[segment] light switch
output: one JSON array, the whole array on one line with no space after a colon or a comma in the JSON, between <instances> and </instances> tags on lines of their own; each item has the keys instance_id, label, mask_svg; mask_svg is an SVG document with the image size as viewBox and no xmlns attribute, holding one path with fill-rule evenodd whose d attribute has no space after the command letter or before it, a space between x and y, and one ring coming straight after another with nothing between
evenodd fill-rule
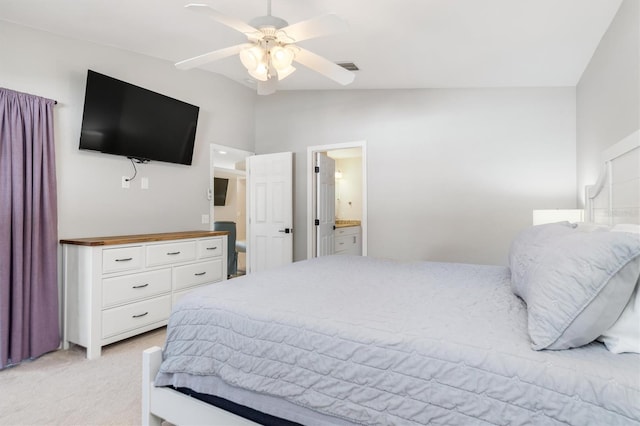
<instances>
[{"instance_id":1,"label":"light switch","mask_svg":"<svg viewBox=\"0 0 640 426\"><path fill-rule=\"evenodd\" d=\"M142 177L141 180L141 189L148 189L149 187L149 181L147 177Z\"/></svg>"},{"instance_id":2,"label":"light switch","mask_svg":"<svg viewBox=\"0 0 640 426\"><path fill-rule=\"evenodd\" d=\"M201 220L202 224L208 224L209 222L209 215L205 214L204 214L201 216Z\"/></svg>"}]
</instances>

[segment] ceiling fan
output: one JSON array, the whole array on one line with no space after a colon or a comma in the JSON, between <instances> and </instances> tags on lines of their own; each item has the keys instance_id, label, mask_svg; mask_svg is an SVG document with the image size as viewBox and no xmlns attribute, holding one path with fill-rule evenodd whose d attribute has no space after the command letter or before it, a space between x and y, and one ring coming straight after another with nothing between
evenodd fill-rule
<instances>
[{"instance_id":1,"label":"ceiling fan","mask_svg":"<svg viewBox=\"0 0 640 426\"><path fill-rule=\"evenodd\" d=\"M355 74L321 56L293 44L301 41L346 31L347 23L337 15L329 14L313 18L290 25L283 19L271 15L271 0L267 0L267 15L255 18L248 23L225 15L205 4L189 4L184 6L190 10L209 15L214 20L246 35L248 42L214 51L175 63L178 69L190 69L237 54L250 75L258 81L257 93L261 95L267 95L275 92L278 81L285 78L295 71L294 61L303 65L343 85L349 84L355 79Z\"/></svg>"}]
</instances>

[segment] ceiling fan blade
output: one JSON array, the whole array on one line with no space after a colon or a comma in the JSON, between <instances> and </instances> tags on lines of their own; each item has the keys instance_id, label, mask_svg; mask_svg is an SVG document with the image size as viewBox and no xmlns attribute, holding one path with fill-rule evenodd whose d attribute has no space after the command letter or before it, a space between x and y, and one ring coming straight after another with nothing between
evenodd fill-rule
<instances>
[{"instance_id":1,"label":"ceiling fan blade","mask_svg":"<svg viewBox=\"0 0 640 426\"><path fill-rule=\"evenodd\" d=\"M178 62L175 65L176 68L184 70L195 68L204 64L228 57L239 53L242 49L253 46L250 42L241 44L221 49Z\"/></svg>"},{"instance_id":2,"label":"ceiling fan blade","mask_svg":"<svg viewBox=\"0 0 640 426\"><path fill-rule=\"evenodd\" d=\"M297 46L297 51L294 60L311 69L337 82L342 85L347 85L353 82L355 78L355 74L332 62L323 57Z\"/></svg>"},{"instance_id":3,"label":"ceiling fan blade","mask_svg":"<svg viewBox=\"0 0 640 426\"><path fill-rule=\"evenodd\" d=\"M192 3L185 6L185 7L193 11L206 14L218 22L247 35L255 33L260 31L243 21L223 14L206 4L198 4Z\"/></svg>"},{"instance_id":4,"label":"ceiling fan blade","mask_svg":"<svg viewBox=\"0 0 640 426\"><path fill-rule=\"evenodd\" d=\"M265 81L257 81L257 95L269 95L276 92L277 84L278 79L276 77L272 77Z\"/></svg>"},{"instance_id":5,"label":"ceiling fan blade","mask_svg":"<svg viewBox=\"0 0 640 426\"><path fill-rule=\"evenodd\" d=\"M345 32L348 30L348 25L345 20L334 14L327 14L296 23L279 30L278 34L285 34L288 43L293 43L318 37Z\"/></svg>"}]
</instances>

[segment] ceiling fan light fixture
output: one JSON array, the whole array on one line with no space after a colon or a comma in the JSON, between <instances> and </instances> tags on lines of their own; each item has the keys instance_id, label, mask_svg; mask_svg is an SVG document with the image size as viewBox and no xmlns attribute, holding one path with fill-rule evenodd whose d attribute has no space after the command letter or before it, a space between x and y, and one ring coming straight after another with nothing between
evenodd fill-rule
<instances>
[{"instance_id":1,"label":"ceiling fan light fixture","mask_svg":"<svg viewBox=\"0 0 640 426\"><path fill-rule=\"evenodd\" d=\"M268 74L268 68L267 66L264 62L259 64L258 65L255 69L248 70L249 74L254 78L260 81L267 81L269 77Z\"/></svg>"},{"instance_id":2,"label":"ceiling fan light fixture","mask_svg":"<svg viewBox=\"0 0 640 426\"><path fill-rule=\"evenodd\" d=\"M270 52L270 57L272 62L274 66L278 71L286 69L290 67L294 59L295 54L294 50L290 47L286 46L274 46Z\"/></svg>"},{"instance_id":3,"label":"ceiling fan light fixture","mask_svg":"<svg viewBox=\"0 0 640 426\"><path fill-rule=\"evenodd\" d=\"M253 45L251 47L241 50L239 54L241 62L251 76L260 81L266 81L268 78L268 67L266 53L263 47L259 45Z\"/></svg>"},{"instance_id":4,"label":"ceiling fan light fixture","mask_svg":"<svg viewBox=\"0 0 640 426\"><path fill-rule=\"evenodd\" d=\"M296 68L290 65L290 66L284 69L277 69L278 80L282 80L292 74L296 69Z\"/></svg>"},{"instance_id":5,"label":"ceiling fan light fixture","mask_svg":"<svg viewBox=\"0 0 640 426\"><path fill-rule=\"evenodd\" d=\"M259 45L255 45L248 48L241 50L239 54L241 61L243 65L248 70L256 70L260 64L263 60L264 56L264 51Z\"/></svg>"},{"instance_id":6,"label":"ceiling fan light fixture","mask_svg":"<svg viewBox=\"0 0 640 426\"><path fill-rule=\"evenodd\" d=\"M283 19L271 15L271 0L267 0L267 15L256 18L248 23L223 14L206 4L189 4L185 7L197 12L207 14L216 21L245 35L249 42L220 49L178 62L175 67L187 70L237 54L253 80L257 82L258 94L274 93L278 81L285 78L296 70L292 65L294 61L343 85L353 82L355 75L351 72L321 56L295 45L294 43L345 31L347 27L346 21L334 14L328 14L309 19L290 25Z\"/></svg>"}]
</instances>

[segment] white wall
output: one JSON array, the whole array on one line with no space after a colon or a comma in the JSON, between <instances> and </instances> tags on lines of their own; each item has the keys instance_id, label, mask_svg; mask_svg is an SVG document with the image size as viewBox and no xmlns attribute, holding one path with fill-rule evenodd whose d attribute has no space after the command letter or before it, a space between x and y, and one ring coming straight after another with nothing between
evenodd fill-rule
<instances>
[{"instance_id":1,"label":"white wall","mask_svg":"<svg viewBox=\"0 0 640 426\"><path fill-rule=\"evenodd\" d=\"M506 264L508 247L515 232L531 224L532 209L575 207L575 90L571 88L537 89L442 89L374 91L282 92L256 100L256 154L291 150L295 153L294 214L294 257L297 261L306 257L306 147L362 140L367 140L369 255L400 259L422 259L497 264Z\"/></svg>"},{"instance_id":2,"label":"white wall","mask_svg":"<svg viewBox=\"0 0 640 426\"><path fill-rule=\"evenodd\" d=\"M584 204L584 186L595 183L602 167L601 154L608 147L640 128L640 0L625 0L597 48L577 87L577 165L578 199Z\"/></svg>"},{"instance_id":3,"label":"white wall","mask_svg":"<svg viewBox=\"0 0 640 426\"><path fill-rule=\"evenodd\" d=\"M208 229L208 225L201 223L201 214L209 214L207 195L209 175L209 144L215 142L253 151L254 92L220 76L195 70L186 72L176 70L171 63L107 47L60 37L0 21L0 84L6 88L58 100L54 115L58 187L59 238ZM121 177L133 175L132 165L126 158L78 150L86 76L88 68L199 106L200 112L192 167L156 162L138 166L138 176L127 190L121 188ZM149 177L149 190L140 190L140 176Z\"/></svg>"}]
</instances>

